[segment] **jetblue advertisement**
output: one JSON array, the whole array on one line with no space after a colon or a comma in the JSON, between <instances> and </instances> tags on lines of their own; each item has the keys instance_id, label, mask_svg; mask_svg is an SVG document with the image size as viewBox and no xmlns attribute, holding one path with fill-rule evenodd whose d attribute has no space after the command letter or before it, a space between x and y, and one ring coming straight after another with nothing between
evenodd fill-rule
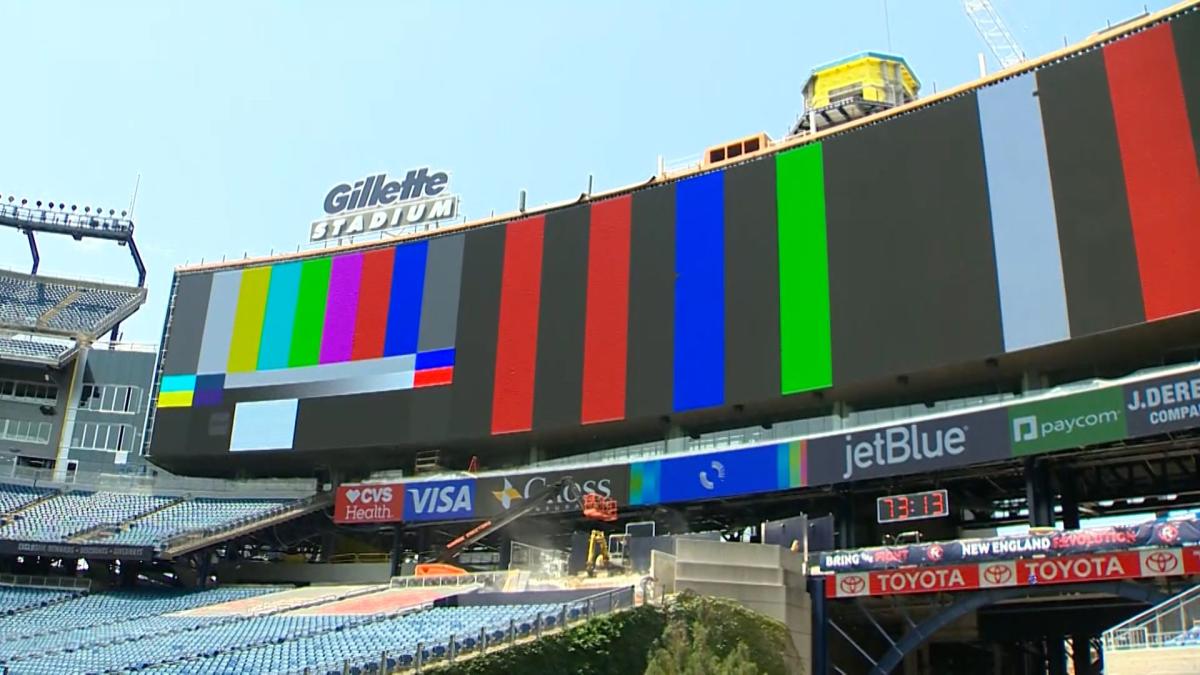
<instances>
[{"instance_id":1,"label":"jetblue advertisement","mask_svg":"<svg viewBox=\"0 0 1200 675\"><path fill-rule=\"evenodd\" d=\"M822 485L924 472L1006 459L1011 456L1007 430L1008 418L1006 409L993 409L819 438L809 440L808 468L810 485Z\"/></svg>"},{"instance_id":2,"label":"jetblue advertisement","mask_svg":"<svg viewBox=\"0 0 1200 675\"><path fill-rule=\"evenodd\" d=\"M460 479L404 484L404 521L431 521L471 519L474 515L476 490L474 479Z\"/></svg>"}]
</instances>

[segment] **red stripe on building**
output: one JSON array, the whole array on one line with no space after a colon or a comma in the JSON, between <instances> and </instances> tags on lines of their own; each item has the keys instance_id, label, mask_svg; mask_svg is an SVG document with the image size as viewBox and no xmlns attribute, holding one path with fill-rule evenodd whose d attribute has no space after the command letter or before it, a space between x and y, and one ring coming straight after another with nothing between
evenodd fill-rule
<instances>
[{"instance_id":1,"label":"red stripe on building","mask_svg":"<svg viewBox=\"0 0 1200 675\"><path fill-rule=\"evenodd\" d=\"M366 252L363 257L363 267L351 356L352 360L383 357L394 257L394 248Z\"/></svg>"},{"instance_id":2,"label":"red stripe on building","mask_svg":"<svg viewBox=\"0 0 1200 675\"><path fill-rule=\"evenodd\" d=\"M414 376L414 387L416 388L449 384L453 381L453 366L442 367L415 371Z\"/></svg>"},{"instance_id":3,"label":"red stripe on building","mask_svg":"<svg viewBox=\"0 0 1200 675\"><path fill-rule=\"evenodd\" d=\"M581 421L586 424L624 419L625 412L626 368L629 288L631 197L627 196L595 203L592 207L590 221Z\"/></svg>"},{"instance_id":4,"label":"red stripe on building","mask_svg":"<svg viewBox=\"0 0 1200 675\"><path fill-rule=\"evenodd\" d=\"M509 223L506 228L497 340L491 428L493 434L527 431L532 428L532 421L543 243L544 217L540 216Z\"/></svg>"},{"instance_id":5,"label":"red stripe on building","mask_svg":"<svg viewBox=\"0 0 1200 675\"><path fill-rule=\"evenodd\" d=\"M1196 227L1196 214L1200 212L1200 178L1170 24L1165 23L1104 47L1104 54L1132 222L1146 317L1152 320L1200 309L1200 285L1196 273L1196 261L1200 259L1200 227Z\"/></svg>"}]
</instances>

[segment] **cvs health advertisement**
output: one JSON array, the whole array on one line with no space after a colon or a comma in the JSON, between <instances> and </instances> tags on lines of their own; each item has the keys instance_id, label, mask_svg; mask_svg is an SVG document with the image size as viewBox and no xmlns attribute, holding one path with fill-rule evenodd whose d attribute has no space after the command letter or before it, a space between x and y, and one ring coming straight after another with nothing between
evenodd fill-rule
<instances>
[{"instance_id":1,"label":"cvs health advertisement","mask_svg":"<svg viewBox=\"0 0 1200 675\"><path fill-rule=\"evenodd\" d=\"M403 485L398 483L372 483L362 484L341 485L337 488L334 501L334 522L340 524L383 523L401 521L403 517Z\"/></svg>"}]
</instances>

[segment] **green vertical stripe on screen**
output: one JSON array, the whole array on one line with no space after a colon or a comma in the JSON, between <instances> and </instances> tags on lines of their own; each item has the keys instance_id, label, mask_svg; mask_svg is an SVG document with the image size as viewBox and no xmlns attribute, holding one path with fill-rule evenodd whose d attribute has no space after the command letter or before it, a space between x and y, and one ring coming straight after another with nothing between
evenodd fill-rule
<instances>
[{"instance_id":1,"label":"green vertical stripe on screen","mask_svg":"<svg viewBox=\"0 0 1200 675\"><path fill-rule=\"evenodd\" d=\"M777 185L780 291L781 392L788 394L832 386L829 285L822 143L813 143L777 155Z\"/></svg>"},{"instance_id":2,"label":"green vertical stripe on screen","mask_svg":"<svg viewBox=\"0 0 1200 675\"><path fill-rule=\"evenodd\" d=\"M316 365L319 361L332 258L321 258L305 261L302 268L292 337L288 362L289 367Z\"/></svg>"},{"instance_id":3,"label":"green vertical stripe on screen","mask_svg":"<svg viewBox=\"0 0 1200 675\"><path fill-rule=\"evenodd\" d=\"M634 463L630 465L630 505L642 505L642 492L643 478L642 463Z\"/></svg>"},{"instance_id":4,"label":"green vertical stripe on screen","mask_svg":"<svg viewBox=\"0 0 1200 675\"><path fill-rule=\"evenodd\" d=\"M806 485L805 467L806 457L806 441L797 441L790 444L789 463L789 479L790 487L801 487Z\"/></svg>"},{"instance_id":5,"label":"green vertical stripe on screen","mask_svg":"<svg viewBox=\"0 0 1200 675\"><path fill-rule=\"evenodd\" d=\"M255 370L261 337L267 294L270 282L271 267L258 267L246 269L242 271L227 365L227 372L246 372Z\"/></svg>"},{"instance_id":6,"label":"green vertical stripe on screen","mask_svg":"<svg viewBox=\"0 0 1200 675\"><path fill-rule=\"evenodd\" d=\"M785 489L789 487L789 460L791 444L785 443L777 444L776 473L777 471L776 485L777 489Z\"/></svg>"}]
</instances>

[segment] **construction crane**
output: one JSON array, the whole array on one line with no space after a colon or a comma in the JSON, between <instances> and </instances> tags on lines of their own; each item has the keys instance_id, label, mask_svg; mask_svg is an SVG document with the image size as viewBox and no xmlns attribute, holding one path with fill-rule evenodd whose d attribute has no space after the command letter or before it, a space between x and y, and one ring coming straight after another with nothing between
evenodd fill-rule
<instances>
[{"instance_id":1,"label":"construction crane","mask_svg":"<svg viewBox=\"0 0 1200 675\"><path fill-rule=\"evenodd\" d=\"M436 556L435 564L448 564L470 545L499 530L548 501L563 490L572 480L570 476L565 476L531 495L520 504L513 507L497 518L485 521L448 543L440 554Z\"/></svg>"},{"instance_id":2,"label":"construction crane","mask_svg":"<svg viewBox=\"0 0 1200 675\"><path fill-rule=\"evenodd\" d=\"M964 9L984 41L1003 69L1017 64L1025 60L1025 54L997 11L989 0L963 0Z\"/></svg>"}]
</instances>

